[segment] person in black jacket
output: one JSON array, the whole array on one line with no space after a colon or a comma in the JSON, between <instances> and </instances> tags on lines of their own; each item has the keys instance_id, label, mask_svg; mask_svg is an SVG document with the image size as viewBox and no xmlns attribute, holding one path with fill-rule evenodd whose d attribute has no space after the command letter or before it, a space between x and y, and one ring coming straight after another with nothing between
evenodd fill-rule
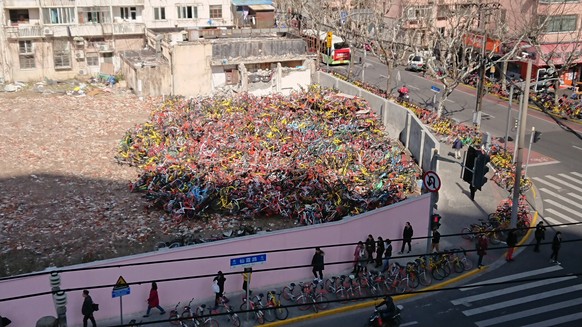
<instances>
[{"instance_id":1,"label":"person in black jacket","mask_svg":"<svg viewBox=\"0 0 582 327\"><path fill-rule=\"evenodd\" d=\"M508 234L506 241L508 248L506 256L506 261L510 262L514 260L512 257L514 250L514 248L517 243L517 234L515 229L511 229Z\"/></svg>"},{"instance_id":2,"label":"person in black jacket","mask_svg":"<svg viewBox=\"0 0 582 327\"><path fill-rule=\"evenodd\" d=\"M219 292L215 294L215 307L218 307L220 303L220 299L224 296L224 287L226 279L222 271L218 271L217 276L214 277L213 281L216 281L219 287Z\"/></svg>"},{"instance_id":3,"label":"person in black jacket","mask_svg":"<svg viewBox=\"0 0 582 327\"><path fill-rule=\"evenodd\" d=\"M367 254L367 263L372 263L374 262L374 258L373 255L376 249L376 243L374 240L373 236L370 234L366 240L365 245L366 250Z\"/></svg>"},{"instance_id":4,"label":"person in black jacket","mask_svg":"<svg viewBox=\"0 0 582 327\"><path fill-rule=\"evenodd\" d=\"M93 315L94 310L93 306L93 302L88 290L83 290L83 295L84 299L82 307L83 321L83 327L87 327L87 321L91 319L92 327L96 327L96 323L95 319Z\"/></svg>"},{"instance_id":5,"label":"person in black jacket","mask_svg":"<svg viewBox=\"0 0 582 327\"><path fill-rule=\"evenodd\" d=\"M401 250L399 253L400 254L404 253L405 245L408 244L408 253L410 253L411 249L411 242L413 235L413 229L410 223L411 222L406 222L406 224L403 231L403 238Z\"/></svg>"},{"instance_id":6,"label":"person in black jacket","mask_svg":"<svg viewBox=\"0 0 582 327\"><path fill-rule=\"evenodd\" d=\"M318 247L316 247L315 252L312 258L311 264L313 268L312 271L315 278L317 279L319 273L319 281L320 283L323 279L323 275L322 271L324 270L324 252Z\"/></svg>"},{"instance_id":7,"label":"person in black jacket","mask_svg":"<svg viewBox=\"0 0 582 327\"><path fill-rule=\"evenodd\" d=\"M554 263L559 265L561 264L558 260L558 255L561 245L562 240L561 233L559 230L555 235L552 242L552 253L550 257L550 261Z\"/></svg>"},{"instance_id":8,"label":"person in black jacket","mask_svg":"<svg viewBox=\"0 0 582 327\"><path fill-rule=\"evenodd\" d=\"M545 228L543 225L543 221L540 221L537 225L534 233L536 242L534 249L534 252L540 252L540 249L539 249L541 241L545 239Z\"/></svg>"},{"instance_id":9,"label":"person in black jacket","mask_svg":"<svg viewBox=\"0 0 582 327\"><path fill-rule=\"evenodd\" d=\"M382 265L382 260L384 255L385 249L384 245L384 241L382 237L378 237L377 240L376 251L375 268L381 267Z\"/></svg>"},{"instance_id":10,"label":"person in black jacket","mask_svg":"<svg viewBox=\"0 0 582 327\"><path fill-rule=\"evenodd\" d=\"M382 270L381 270L383 273L387 271L389 267L389 261L392 255L392 247L391 240L386 238L385 243L384 263Z\"/></svg>"}]
</instances>

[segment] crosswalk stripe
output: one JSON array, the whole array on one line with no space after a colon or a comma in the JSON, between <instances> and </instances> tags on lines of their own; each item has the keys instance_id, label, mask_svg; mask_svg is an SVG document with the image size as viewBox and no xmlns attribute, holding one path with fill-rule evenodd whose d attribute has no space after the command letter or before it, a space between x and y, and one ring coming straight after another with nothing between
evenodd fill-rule
<instances>
[{"instance_id":1,"label":"crosswalk stripe","mask_svg":"<svg viewBox=\"0 0 582 327\"><path fill-rule=\"evenodd\" d=\"M470 316L496 310L539 300L565 294L571 292L582 290L582 285L573 285L575 286L570 286L541 293L537 293L532 295L514 299L502 302L498 302L494 304L483 306L468 310L462 311L466 316Z\"/></svg>"},{"instance_id":2,"label":"crosswalk stripe","mask_svg":"<svg viewBox=\"0 0 582 327\"><path fill-rule=\"evenodd\" d=\"M533 177L532 179L539 182L543 183L555 189L561 189L562 187L547 181L541 178L537 177Z\"/></svg>"},{"instance_id":3,"label":"crosswalk stripe","mask_svg":"<svg viewBox=\"0 0 582 327\"><path fill-rule=\"evenodd\" d=\"M582 188L574 186L570 183L566 181L564 181L556 177L552 176L546 176L546 178L553 180L561 184L563 184L570 188L571 188L580 192L582 192Z\"/></svg>"},{"instance_id":4,"label":"crosswalk stripe","mask_svg":"<svg viewBox=\"0 0 582 327\"><path fill-rule=\"evenodd\" d=\"M557 265L551 266L535 270L527 271L520 273L510 275L492 279L485 281L479 283L495 283L502 282L524 278L543 274L563 269L562 267ZM477 288L482 286L478 283L470 284L465 287L458 289L461 291L465 291Z\"/></svg>"},{"instance_id":5,"label":"crosswalk stripe","mask_svg":"<svg viewBox=\"0 0 582 327\"><path fill-rule=\"evenodd\" d=\"M561 210L567 211L571 213L576 216L581 215L582 215L582 212L580 212L573 210L568 207L567 207L562 204L557 202L550 199L546 200L543 201L561 208Z\"/></svg>"},{"instance_id":6,"label":"crosswalk stripe","mask_svg":"<svg viewBox=\"0 0 582 327\"><path fill-rule=\"evenodd\" d=\"M576 183L581 184L582 184L582 180L580 179L575 178L566 174L560 174L558 175L564 178L566 178Z\"/></svg>"},{"instance_id":7,"label":"crosswalk stripe","mask_svg":"<svg viewBox=\"0 0 582 327\"><path fill-rule=\"evenodd\" d=\"M578 176L582 178L582 174L577 172L571 172L571 174Z\"/></svg>"},{"instance_id":8,"label":"crosswalk stripe","mask_svg":"<svg viewBox=\"0 0 582 327\"><path fill-rule=\"evenodd\" d=\"M553 228L564 228L569 226L567 225L563 225L562 226L563 222L558 221L550 217L543 217L543 219L551 225L554 225ZM559 225L560 226L555 226L555 225Z\"/></svg>"},{"instance_id":9,"label":"crosswalk stripe","mask_svg":"<svg viewBox=\"0 0 582 327\"><path fill-rule=\"evenodd\" d=\"M561 218L566 221L572 223L574 223L579 222L551 208L549 208L544 210L552 214Z\"/></svg>"},{"instance_id":10,"label":"crosswalk stripe","mask_svg":"<svg viewBox=\"0 0 582 327\"><path fill-rule=\"evenodd\" d=\"M551 319L537 322L532 324L521 326L522 327L551 327L565 323L582 319L582 312L572 314L563 316L561 316Z\"/></svg>"},{"instance_id":11,"label":"crosswalk stripe","mask_svg":"<svg viewBox=\"0 0 582 327\"><path fill-rule=\"evenodd\" d=\"M582 196L578 194L574 193L568 193L569 196L576 198L580 200L582 200Z\"/></svg>"},{"instance_id":12,"label":"crosswalk stripe","mask_svg":"<svg viewBox=\"0 0 582 327\"><path fill-rule=\"evenodd\" d=\"M552 304L511 314L500 316L490 319L474 322L479 327L485 327L498 324L509 321L540 314L573 306L577 305L582 304L582 298L575 299Z\"/></svg>"},{"instance_id":13,"label":"crosswalk stripe","mask_svg":"<svg viewBox=\"0 0 582 327\"><path fill-rule=\"evenodd\" d=\"M450 302L454 305L467 304L470 302L473 302L482 300L487 299L501 295L509 294L515 292L533 288L550 284L557 283L571 279L578 278L575 276L565 276L565 277L549 279L547 280L541 280L520 285L505 288L490 292L477 294L475 295L457 299Z\"/></svg>"},{"instance_id":14,"label":"crosswalk stripe","mask_svg":"<svg viewBox=\"0 0 582 327\"><path fill-rule=\"evenodd\" d=\"M550 195L559 199L565 202L577 207L582 208L582 204L567 198L558 194L557 193L547 189L543 188L539 189L545 193L550 193Z\"/></svg>"}]
</instances>

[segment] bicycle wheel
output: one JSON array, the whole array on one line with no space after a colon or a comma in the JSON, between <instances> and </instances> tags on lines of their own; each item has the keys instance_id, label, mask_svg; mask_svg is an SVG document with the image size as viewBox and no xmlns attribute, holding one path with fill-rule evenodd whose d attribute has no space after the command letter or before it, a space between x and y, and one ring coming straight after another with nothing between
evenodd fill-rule
<instances>
[{"instance_id":1,"label":"bicycle wheel","mask_svg":"<svg viewBox=\"0 0 582 327\"><path fill-rule=\"evenodd\" d=\"M270 322L272 322L276 320L275 308L270 306L267 307L261 310L265 313L264 314L265 321Z\"/></svg>"},{"instance_id":2,"label":"bicycle wheel","mask_svg":"<svg viewBox=\"0 0 582 327\"><path fill-rule=\"evenodd\" d=\"M287 308L285 307L278 306L275 310L275 314L277 319L280 320L284 320L288 318L289 312Z\"/></svg>"},{"instance_id":3,"label":"bicycle wheel","mask_svg":"<svg viewBox=\"0 0 582 327\"><path fill-rule=\"evenodd\" d=\"M316 306L318 310L324 310L328 308L329 306L328 300L326 296L322 294L318 294L315 299L316 302L315 305Z\"/></svg>"},{"instance_id":4,"label":"bicycle wheel","mask_svg":"<svg viewBox=\"0 0 582 327\"><path fill-rule=\"evenodd\" d=\"M207 319L203 325L205 327L219 327L219 324L217 320L212 319Z\"/></svg>"},{"instance_id":5,"label":"bicycle wheel","mask_svg":"<svg viewBox=\"0 0 582 327\"><path fill-rule=\"evenodd\" d=\"M281 297L287 301L292 301L292 294L291 289L287 286L285 286L282 290L280 296Z\"/></svg>"},{"instance_id":6,"label":"bicycle wheel","mask_svg":"<svg viewBox=\"0 0 582 327\"><path fill-rule=\"evenodd\" d=\"M442 268L445 273L445 277L447 277L451 274L451 270L450 263L446 262L443 262L441 265Z\"/></svg>"},{"instance_id":7,"label":"bicycle wheel","mask_svg":"<svg viewBox=\"0 0 582 327\"><path fill-rule=\"evenodd\" d=\"M464 268L467 271L472 269L473 267L473 262L468 258L466 257L462 260Z\"/></svg>"},{"instance_id":8,"label":"bicycle wheel","mask_svg":"<svg viewBox=\"0 0 582 327\"><path fill-rule=\"evenodd\" d=\"M181 324L180 320L178 320L179 317L177 312L175 311L171 311L169 316L170 322L171 324L175 325L179 325Z\"/></svg>"},{"instance_id":9,"label":"bicycle wheel","mask_svg":"<svg viewBox=\"0 0 582 327\"><path fill-rule=\"evenodd\" d=\"M396 287L396 292L399 294L401 294L409 291L408 282L408 280L406 279L404 279L400 281Z\"/></svg>"},{"instance_id":10,"label":"bicycle wheel","mask_svg":"<svg viewBox=\"0 0 582 327\"><path fill-rule=\"evenodd\" d=\"M446 276L446 274L443 268L441 267L437 267L433 269L431 273L432 277L436 280L441 280L445 278Z\"/></svg>"},{"instance_id":11,"label":"bicycle wheel","mask_svg":"<svg viewBox=\"0 0 582 327\"><path fill-rule=\"evenodd\" d=\"M460 273L464 271L465 269L463 263L459 260L457 260L453 262L453 269L456 273Z\"/></svg>"},{"instance_id":12,"label":"bicycle wheel","mask_svg":"<svg viewBox=\"0 0 582 327\"><path fill-rule=\"evenodd\" d=\"M240 327L241 324L240 319L237 314L231 314L229 317L229 321L231 322L233 326L238 327Z\"/></svg>"},{"instance_id":13,"label":"bicycle wheel","mask_svg":"<svg viewBox=\"0 0 582 327\"><path fill-rule=\"evenodd\" d=\"M461 230L462 238L467 239L465 240L470 240L474 238L474 234L472 234L472 230L469 228L466 227Z\"/></svg>"},{"instance_id":14,"label":"bicycle wheel","mask_svg":"<svg viewBox=\"0 0 582 327\"><path fill-rule=\"evenodd\" d=\"M261 310L256 310L255 313L257 321L260 324L264 324L265 322L264 312Z\"/></svg>"},{"instance_id":15,"label":"bicycle wheel","mask_svg":"<svg viewBox=\"0 0 582 327\"><path fill-rule=\"evenodd\" d=\"M311 305L305 295L302 295L298 297L296 301L299 305L298 309L304 311L309 309Z\"/></svg>"},{"instance_id":16,"label":"bicycle wheel","mask_svg":"<svg viewBox=\"0 0 582 327\"><path fill-rule=\"evenodd\" d=\"M431 285L432 281L432 277L430 273L426 270L423 270L423 271L419 273L418 278L420 284L424 286L428 286Z\"/></svg>"},{"instance_id":17,"label":"bicycle wheel","mask_svg":"<svg viewBox=\"0 0 582 327\"><path fill-rule=\"evenodd\" d=\"M414 273L411 273L409 276L409 280L408 285L409 285L411 289L416 289L419 285L420 284L418 276Z\"/></svg>"},{"instance_id":18,"label":"bicycle wheel","mask_svg":"<svg viewBox=\"0 0 582 327\"><path fill-rule=\"evenodd\" d=\"M184 311L181 316L183 318L192 318L192 313L189 311Z\"/></svg>"},{"instance_id":19,"label":"bicycle wheel","mask_svg":"<svg viewBox=\"0 0 582 327\"><path fill-rule=\"evenodd\" d=\"M488 233L489 242L493 245L498 245L500 242L501 244L501 237L500 232L497 231L497 230L493 230Z\"/></svg>"}]
</instances>

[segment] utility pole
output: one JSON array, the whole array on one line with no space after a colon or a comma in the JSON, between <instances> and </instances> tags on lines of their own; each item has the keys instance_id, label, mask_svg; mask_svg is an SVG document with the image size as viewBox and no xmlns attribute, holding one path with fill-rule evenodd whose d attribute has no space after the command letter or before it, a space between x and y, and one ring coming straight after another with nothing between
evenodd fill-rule
<instances>
[{"instance_id":1,"label":"utility pole","mask_svg":"<svg viewBox=\"0 0 582 327\"><path fill-rule=\"evenodd\" d=\"M485 67L485 62L487 39L487 32L484 30L482 37L483 37L481 48L481 56L480 61L481 61L479 69L479 80L476 99L475 111L473 115L473 123L476 127L480 128L481 119L481 115L482 99L484 95Z\"/></svg>"},{"instance_id":2,"label":"utility pole","mask_svg":"<svg viewBox=\"0 0 582 327\"><path fill-rule=\"evenodd\" d=\"M514 229L517 225L517 215L519 203L522 166L522 149L524 145L525 131L526 127L527 111L529 103L529 98L530 78L532 70L532 60L528 58L527 60L527 66L524 89L522 90L523 98L523 103L520 115L519 134L519 139L516 144L517 148L515 175L513 190L513 200L511 214L511 222L510 226Z\"/></svg>"},{"instance_id":3,"label":"utility pole","mask_svg":"<svg viewBox=\"0 0 582 327\"><path fill-rule=\"evenodd\" d=\"M508 109L506 127L506 131L504 141L504 151L507 151L507 145L509 141L509 136L510 122L511 116L512 102L514 90L514 86L512 83L510 87L509 100Z\"/></svg>"}]
</instances>

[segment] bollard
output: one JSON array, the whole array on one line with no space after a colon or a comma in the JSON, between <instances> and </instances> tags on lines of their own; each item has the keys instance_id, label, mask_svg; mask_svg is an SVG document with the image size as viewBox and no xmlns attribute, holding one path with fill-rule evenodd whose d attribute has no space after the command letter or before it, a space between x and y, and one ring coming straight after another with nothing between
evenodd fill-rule
<instances>
[{"instance_id":1,"label":"bollard","mask_svg":"<svg viewBox=\"0 0 582 327\"><path fill-rule=\"evenodd\" d=\"M60 287L60 276L58 272L52 271L49 278L51 289L53 289L56 287Z\"/></svg>"},{"instance_id":2,"label":"bollard","mask_svg":"<svg viewBox=\"0 0 582 327\"><path fill-rule=\"evenodd\" d=\"M46 316L41 318L36 322L36 327L58 327L58 320L54 317L50 316Z\"/></svg>"},{"instance_id":3,"label":"bollard","mask_svg":"<svg viewBox=\"0 0 582 327\"><path fill-rule=\"evenodd\" d=\"M60 307L65 307L67 303L67 297L65 292L60 290L59 291L53 294L54 301L57 308Z\"/></svg>"}]
</instances>

